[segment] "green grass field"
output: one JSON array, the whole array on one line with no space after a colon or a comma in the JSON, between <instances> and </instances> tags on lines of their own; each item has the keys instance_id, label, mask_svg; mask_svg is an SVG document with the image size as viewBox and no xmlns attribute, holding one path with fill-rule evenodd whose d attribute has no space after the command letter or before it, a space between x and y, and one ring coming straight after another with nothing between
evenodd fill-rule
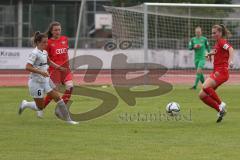
<instances>
[{"instance_id":1,"label":"green grass field","mask_svg":"<svg viewBox=\"0 0 240 160\"><path fill-rule=\"evenodd\" d=\"M51 103L45 111L45 117L42 119L36 118L35 113L29 110L24 111L23 115L19 116L17 114L18 103L23 99L31 100L27 87L4 87L0 88L0 100L1 104L0 119L0 159L5 160L80 160L124 160L210 160L230 160L239 159L240 153L240 97L240 86L230 86L224 85L217 91L223 99L228 105L228 113L223 122L219 124L215 123L217 117L215 111L201 103L197 96L198 91L189 90L189 86L174 86L174 90L167 94L162 96L149 98L138 98L136 107L130 107L120 99L117 107L111 112L99 118L83 122L80 125L74 126L69 125L57 119L54 115L54 110L55 104ZM166 104L171 101L177 101L181 106L181 114L188 116L191 108L191 120L181 119L176 120L172 119L143 119L131 118L121 119L124 114L135 115L139 113L144 117L145 114L164 112ZM84 112L95 107L101 101L90 98L78 96L73 96L72 112ZM117 95L113 88L101 88L97 88Z\"/></svg>"}]
</instances>

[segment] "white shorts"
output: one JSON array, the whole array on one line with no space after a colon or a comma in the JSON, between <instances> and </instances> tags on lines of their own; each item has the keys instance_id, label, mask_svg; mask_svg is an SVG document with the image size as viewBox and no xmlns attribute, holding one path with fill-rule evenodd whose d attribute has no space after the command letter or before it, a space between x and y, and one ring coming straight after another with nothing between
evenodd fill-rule
<instances>
[{"instance_id":1,"label":"white shorts","mask_svg":"<svg viewBox=\"0 0 240 160\"><path fill-rule=\"evenodd\" d=\"M53 83L51 79L47 78L49 79L45 82L37 82L37 81L33 79L29 79L28 84L30 95L34 98L43 98L45 93L48 93L52 91L54 87L55 88L56 87L54 83Z\"/></svg>"}]
</instances>

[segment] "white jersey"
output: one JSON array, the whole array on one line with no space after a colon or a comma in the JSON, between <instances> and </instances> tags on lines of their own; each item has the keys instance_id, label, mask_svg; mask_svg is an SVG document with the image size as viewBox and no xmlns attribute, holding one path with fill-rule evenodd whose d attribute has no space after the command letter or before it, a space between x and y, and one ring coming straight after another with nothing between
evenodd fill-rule
<instances>
[{"instance_id":1,"label":"white jersey","mask_svg":"<svg viewBox=\"0 0 240 160\"><path fill-rule=\"evenodd\" d=\"M32 64L34 68L40 69L41 70L47 72L49 66L48 65L47 61L48 57L48 53L44 50L42 51L40 50L36 47L31 53L28 58L27 63ZM46 78L41 75L37 73L31 73L30 75L30 79L31 79L38 82L44 82L49 81L49 77Z\"/></svg>"}]
</instances>

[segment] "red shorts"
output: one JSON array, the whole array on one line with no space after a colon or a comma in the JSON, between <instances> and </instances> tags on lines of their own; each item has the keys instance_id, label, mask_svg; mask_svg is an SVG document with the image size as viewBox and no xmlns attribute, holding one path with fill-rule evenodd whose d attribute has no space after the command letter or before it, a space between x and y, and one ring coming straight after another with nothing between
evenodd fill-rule
<instances>
[{"instance_id":1,"label":"red shorts","mask_svg":"<svg viewBox=\"0 0 240 160\"><path fill-rule=\"evenodd\" d=\"M65 82L70 81L74 80L73 79L73 78L72 74L70 70L63 72L65 71L55 70L49 70L51 80L56 84L65 84Z\"/></svg>"},{"instance_id":2,"label":"red shorts","mask_svg":"<svg viewBox=\"0 0 240 160\"><path fill-rule=\"evenodd\" d=\"M214 80L215 80L216 84L217 82L217 86L218 86L225 82L229 79L229 73L228 68L224 68L226 67L222 68L218 68L213 71L210 75L210 78Z\"/></svg>"}]
</instances>

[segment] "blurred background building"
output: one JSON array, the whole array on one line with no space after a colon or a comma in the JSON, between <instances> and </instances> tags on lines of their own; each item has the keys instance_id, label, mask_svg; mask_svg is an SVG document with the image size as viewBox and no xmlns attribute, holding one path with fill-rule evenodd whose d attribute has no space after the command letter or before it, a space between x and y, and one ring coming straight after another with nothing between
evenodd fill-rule
<instances>
[{"instance_id":1,"label":"blurred background building","mask_svg":"<svg viewBox=\"0 0 240 160\"><path fill-rule=\"evenodd\" d=\"M35 31L45 32L47 29L50 22L55 21L59 21L62 25L62 32L69 37L69 44L70 48L73 48L76 35L77 26L79 13L82 0L0 0L0 47L30 47L31 45L30 38ZM111 31L111 26L112 18L110 14L106 12L103 6L112 6L110 5L126 7L144 3L145 1L150 2L165 2L170 3L174 2L181 3L181 2L188 3L213 3L217 4L224 3L240 3L240 0L207 0L203 1L199 0L131 0L86 0L86 4L84 6L78 46L80 48L102 48L103 45L112 38ZM182 44L186 44L185 40ZM183 45L183 49L187 47ZM194 30L193 28L189 32Z\"/></svg>"},{"instance_id":2,"label":"blurred background building","mask_svg":"<svg viewBox=\"0 0 240 160\"><path fill-rule=\"evenodd\" d=\"M54 21L58 21L62 24L63 34L68 36L71 49L74 45L74 43L78 20L79 10L80 10L81 0L9 0L5 1L1 0L0 3L0 47L31 47L30 37L33 35L34 31L38 31L45 32L47 29L50 22ZM96 26L95 20L103 18L108 18L109 16L106 17L106 12L103 5L111 5L111 0L88 0L84 6L81 29L80 33L80 37L79 48L97 48L106 40L111 37L110 27L100 26Z\"/></svg>"}]
</instances>

